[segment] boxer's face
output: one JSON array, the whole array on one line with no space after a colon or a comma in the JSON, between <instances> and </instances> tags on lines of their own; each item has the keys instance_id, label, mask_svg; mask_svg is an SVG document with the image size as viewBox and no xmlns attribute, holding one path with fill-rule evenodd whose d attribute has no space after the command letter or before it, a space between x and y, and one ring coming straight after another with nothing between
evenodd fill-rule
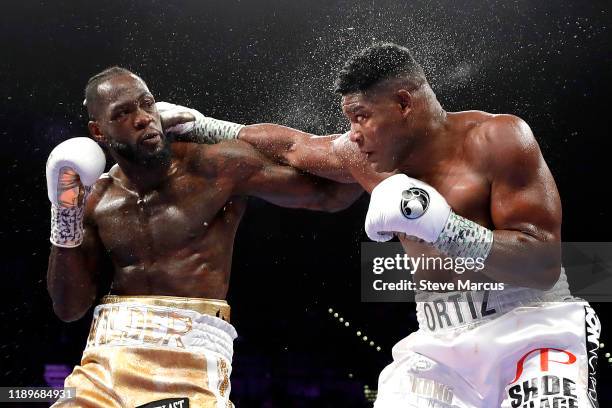
<instances>
[{"instance_id":1,"label":"boxer's face","mask_svg":"<svg viewBox=\"0 0 612 408\"><path fill-rule=\"evenodd\" d=\"M376 171L381 172L392 171L398 167L410 140L407 136L408 131L405 110L395 97L389 92L369 92L344 95L342 99L342 111L351 123L351 131L350 138L359 148Z\"/></svg>"},{"instance_id":2,"label":"boxer's face","mask_svg":"<svg viewBox=\"0 0 612 408\"><path fill-rule=\"evenodd\" d=\"M161 120L155 105L155 100L144 82L138 77L131 75L117 75L102 83L98 86L99 100L96 109L96 121L90 123L90 131L96 139L107 146L111 152L135 163L152 163L169 157L169 145L162 131Z\"/></svg>"}]
</instances>

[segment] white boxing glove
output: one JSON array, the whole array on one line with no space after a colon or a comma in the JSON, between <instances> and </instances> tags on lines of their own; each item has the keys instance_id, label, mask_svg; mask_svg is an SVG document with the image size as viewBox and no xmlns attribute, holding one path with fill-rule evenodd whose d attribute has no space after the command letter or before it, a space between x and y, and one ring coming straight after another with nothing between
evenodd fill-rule
<instances>
[{"instance_id":1,"label":"white boxing glove","mask_svg":"<svg viewBox=\"0 0 612 408\"><path fill-rule=\"evenodd\" d=\"M394 233L402 233L419 238L431 243L435 242L444 228L452 210L445 199L434 188L423 182L409 177L403 174L398 174L385 179L372 190L370 203L365 223L365 229L369 238L375 241L384 242L393 238Z\"/></svg>"},{"instance_id":2,"label":"white boxing glove","mask_svg":"<svg viewBox=\"0 0 612 408\"><path fill-rule=\"evenodd\" d=\"M164 129L165 131L179 135L189 136L178 139L183 140L206 144L214 144L227 139L236 139L240 130L245 126L240 124L219 120L205 116L197 110L165 102L157 102L156 106L161 118L162 124L177 122L176 118L181 118L185 113L189 113L193 116L195 120L188 121L178 120L178 124L171 125Z\"/></svg>"},{"instance_id":3,"label":"white boxing glove","mask_svg":"<svg viewBox=\"0 0 612 408\"><path fill-rule=\"evenodd\" d=\"M91 138L79 137L66 140L54 148L49 157L46 164L46 172L48 195L51 205L51 233L50 240L55 246L71 248L80 245L83 239L83 223L85 196L91 187L105 170L105 156L103 150Z\"/></svg>"}]
</instances>

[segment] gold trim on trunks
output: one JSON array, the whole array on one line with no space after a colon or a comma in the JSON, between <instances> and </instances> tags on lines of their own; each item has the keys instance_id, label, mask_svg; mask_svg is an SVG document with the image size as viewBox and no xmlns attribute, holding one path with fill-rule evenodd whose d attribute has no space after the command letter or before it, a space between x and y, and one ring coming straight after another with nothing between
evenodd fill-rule
<instances>
[{"instance_id":1,"label":"gold trim on trunks","mask_svg":"<svg viewBox=\"0 0 612 408\"><path fill-rule=\"evenodd\" d=\"M225 300L166 296L129 296L107 295L102 298L101 303L104 304L129 303L137 303L149 305L176 308L195 311L199 313L217 317L229 323L230 321L230 313L231 309Z\"/></svg>"}]
</instances>

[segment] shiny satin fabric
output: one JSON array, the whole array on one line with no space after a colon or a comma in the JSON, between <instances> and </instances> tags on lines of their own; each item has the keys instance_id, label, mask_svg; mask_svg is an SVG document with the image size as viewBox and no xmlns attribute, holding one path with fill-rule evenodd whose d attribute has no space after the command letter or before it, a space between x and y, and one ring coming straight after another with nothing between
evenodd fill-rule
<instances>
[{"instance_id":1,"label":"shiny satin fabric","mask_svg":"<svg viewBox=\"0 0 612 408\"><path fill-rule=\"evenodd\" d=\"M380 374L375 408L487 408L570 407L589 408L596 407L596 394L593 389L600 327L597 316L587 303L577 299L573 301L544 303L518 307L493 319L484 319L471 326L432 332L420 329L397 343L393 348L393 361Z\"/></svg>"},{"instance_id":2,"label":"shiny satin fabric","mask_svg":"<svg viewBox=\"0 0 612 408\"><path fill-rule=\"evenodd\" d=\"M175 407L233 408L229 398L231 390L230 379L233 342L237 334L231 325L217 315L229 321L229 307L224 301L200 299L159 297L122 297L114 296L105 298L95 311L91 329L81 363L65 381L65 387L76 387L76 398L56 403L53 407L110 407L133 408L152 403L151 407L164 407L164 403L156 404L152 402L168 399L185 399Z\"/></svg>"}]
</instances>

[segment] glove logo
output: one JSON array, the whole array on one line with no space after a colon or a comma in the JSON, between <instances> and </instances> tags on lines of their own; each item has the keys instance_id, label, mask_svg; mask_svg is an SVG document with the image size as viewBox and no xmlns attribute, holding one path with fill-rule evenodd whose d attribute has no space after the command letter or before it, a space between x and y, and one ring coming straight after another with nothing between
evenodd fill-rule
<instances>
[{"instance_id":1,"label":"glove logo","mask_svg":"<svg viewBox=\"0 0 612 408\"><path fill-rule=\"evenodd\" d=\"M430 200L428 193L424 190L416 187L413 187L402 192L402 198L400 206L403 215L409 219L415 219L420 217L427 211Z\"/></svg>"}]
</instances>

